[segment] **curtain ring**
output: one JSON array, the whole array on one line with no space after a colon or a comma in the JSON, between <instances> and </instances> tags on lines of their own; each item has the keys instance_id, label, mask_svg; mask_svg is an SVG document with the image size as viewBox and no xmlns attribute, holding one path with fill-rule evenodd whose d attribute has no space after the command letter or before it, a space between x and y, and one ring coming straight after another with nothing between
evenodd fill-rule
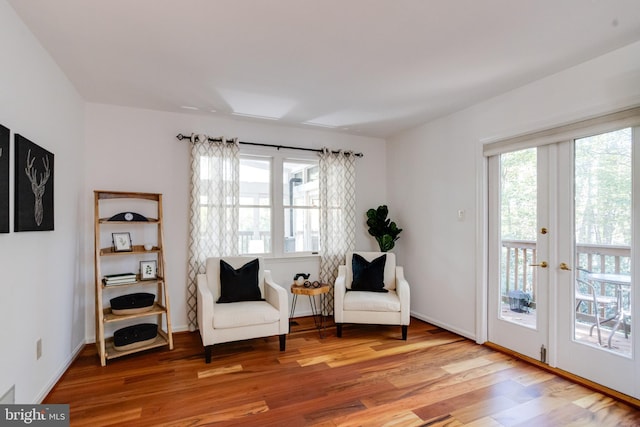
<instances>
[{"instance_id":1,"label":"curtain ring","mask_svg":"<svg viewBox=\"0 0 640 427\"><path fill-rule=\"evenodd\" d=\"M205 134L198 134L192 133L190 139L192 143L200 143L208 141L208 136Z\"/></svg>"}]
</instances>

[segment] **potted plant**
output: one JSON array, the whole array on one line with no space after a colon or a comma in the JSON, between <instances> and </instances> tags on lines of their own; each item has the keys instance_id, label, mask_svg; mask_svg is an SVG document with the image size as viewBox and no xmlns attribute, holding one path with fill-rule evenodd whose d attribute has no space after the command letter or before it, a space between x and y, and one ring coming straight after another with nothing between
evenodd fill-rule
<instances>
[{"instance_id":1,"label":"potted plant","mask_svg":"<svg viewBox=\"0 0 640 427\"><path fill-rule=\"evenodd\" d=\"M388 208L386 205L382 205L375 209L369 209L366 214L367 218L368 232L377 240L381 252L386 252L392 249L395 245L395 241L399 239L399 235L402 229L397 227L396 223L387 218L388 214Z\"/></svg>"}]
</instances>

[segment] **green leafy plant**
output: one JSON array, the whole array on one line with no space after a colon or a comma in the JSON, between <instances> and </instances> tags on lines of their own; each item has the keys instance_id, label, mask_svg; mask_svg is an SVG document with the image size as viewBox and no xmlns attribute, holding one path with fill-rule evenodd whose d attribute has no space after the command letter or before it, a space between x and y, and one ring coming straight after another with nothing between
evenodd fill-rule
<instances>
[{"instance_id":1,"label":"green leafy plant","mask_svg":"<svg viewBox=\"0 0 640 427\"><path fill-rule=\"evenodd\" d=\"M375 209L369 209L366 214L367 218L368 232L377 240L381 252L386 252L392 249L395 245L395 241L399 239L399 235L402 231L402 229L397 227L396 223L387 218L388 214L388 208L386 205L382 205Z\"/></svg>"}]
</instances>

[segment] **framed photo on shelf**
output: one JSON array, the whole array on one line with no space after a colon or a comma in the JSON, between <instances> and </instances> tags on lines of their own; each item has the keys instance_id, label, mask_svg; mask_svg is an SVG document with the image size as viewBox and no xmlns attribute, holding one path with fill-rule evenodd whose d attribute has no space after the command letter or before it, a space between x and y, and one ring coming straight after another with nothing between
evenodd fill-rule
<instances>
[{"instance_id":1,"label":"framed photo on shelf","mask_svg":"<svg viewBox=\"0 0 640 427\"><path fill-rule=\"evenodd\" d=\"M140 280L152 280L157 278L157 261L154 260L150 261L140 261Z\"/></svg>"},{"instance_id":2,"label":"framed photo on shelf","mask_svg":"<svg viewBox=\"0 0 640 427\"><path fill-rule=\"evenodd\" d=\"M130 234L129 232L120 232L118 233L112 233L113 247L115 252L125 252L132 251L132 244Z\"/></svg>"}]
</instances>

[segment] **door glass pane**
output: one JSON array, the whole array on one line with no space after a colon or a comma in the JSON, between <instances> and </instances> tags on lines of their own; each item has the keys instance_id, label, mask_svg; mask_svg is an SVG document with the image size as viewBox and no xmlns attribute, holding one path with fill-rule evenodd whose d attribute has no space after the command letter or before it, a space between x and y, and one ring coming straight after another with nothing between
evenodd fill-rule
<instances>
[{"instance_id":1,"label":"door glass pane","mask_svg":"<svg viewBox=\"0 0 640 427\"><path fill-rule=\"evenodd\" d=\"M536 269L530 265L536 263L537 235L537 150L533 148L500 155L500 232L501 244L500 267L500 318L526 327L537 328L536 312Z\"/></svg>"},{"instance_id":2,"label":"door glass pane","mask_svg":"<svg viewBox=\"0 0 640 427\"><path fill-rule=\"evenodd\" d=\"M603 348L630 356L632 347L630 326L631 300L632 172L631 160L632 128L575 140L574 179L575 204L574 235L576 260L575 283L575 304L574 339L579 342Z\"/></svg>"}]
</instances>

